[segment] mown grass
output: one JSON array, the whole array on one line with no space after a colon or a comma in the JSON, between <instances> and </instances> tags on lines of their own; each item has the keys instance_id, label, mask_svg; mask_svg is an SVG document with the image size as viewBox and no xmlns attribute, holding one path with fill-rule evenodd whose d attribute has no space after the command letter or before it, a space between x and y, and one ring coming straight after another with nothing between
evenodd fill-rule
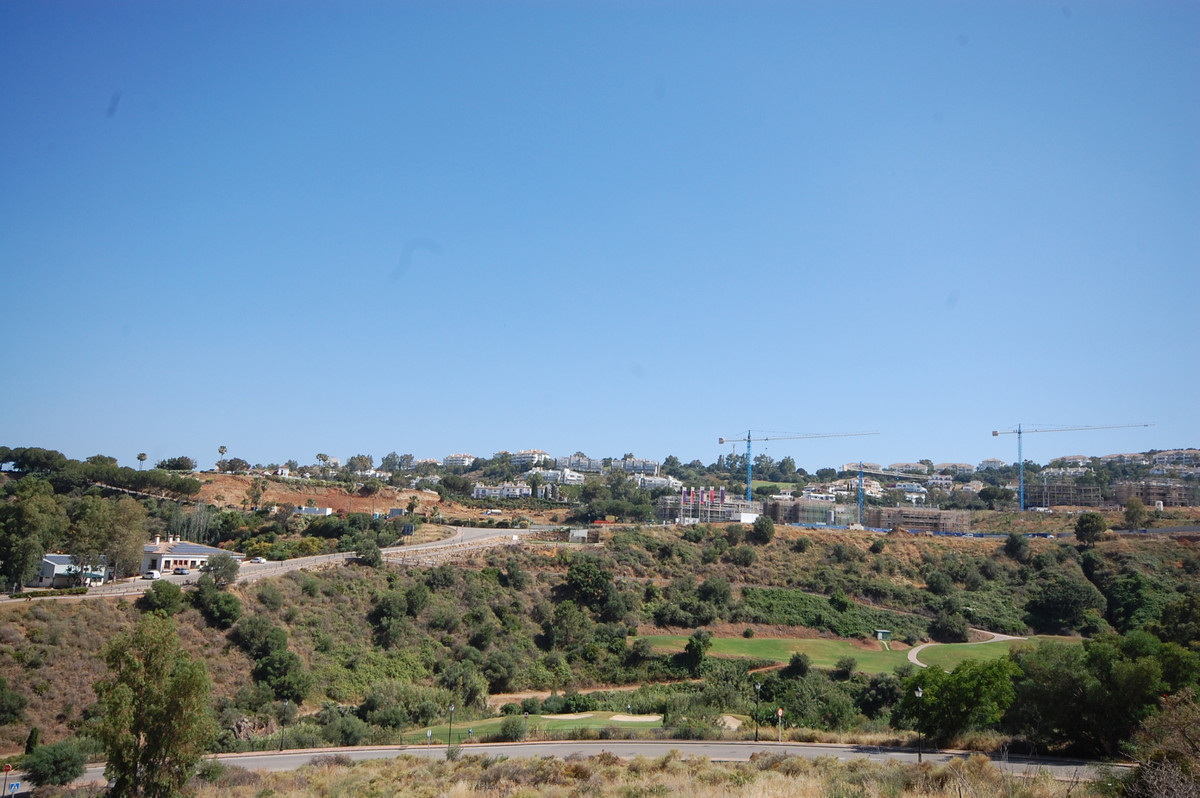
<instances>
[{"instance_id":1,"label":"mown grass","mask_svg":"<svg viewBox=\"0 0 1200 798\"><path fill-rule=\"evenodd\" d=\"M1051 640L1070 643L1082 643L1082 638L1046 636L1035 636L1025 640L1006 640L975 644L944 644L932 645L919 651L918 658L922 663L931 667L939 667L947 671L966 661L989 661L1006 657L1014 646L1018 644Z\"/></svg>"},{"instance_id":2,"label":"mown grass","mask_svg":"<svg viewBox=\"0 0 1200 798\"><path fill-rule=\"evenodd\" d=\"M876 651L863 649L848 641L823 639L751 638L714 638L708 654L714 656L767 659L782 663L788 662L794 653L801 652L809 656L814 667L833 668L841 658L849 656L858 661L858 671L866 673L890 672L907 660L904 651ZM640 638L649 641L656 650L675 653L683 651L689 638L678 635L653 635Z\"/></svg>"}]
</instances>

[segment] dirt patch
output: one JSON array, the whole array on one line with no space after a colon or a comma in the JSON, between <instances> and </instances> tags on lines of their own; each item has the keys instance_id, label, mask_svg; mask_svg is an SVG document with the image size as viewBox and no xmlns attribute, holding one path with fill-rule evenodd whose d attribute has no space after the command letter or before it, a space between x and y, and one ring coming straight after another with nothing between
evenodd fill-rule
<instances>
[{"instance_id":1,"label":"dirt patch","mask_svg":"<svg viewBox=\"0 0 1200 798\"><path fill-rule=\"evenodd\" d=\"M736 730L740 728L743 722L740 719L730 715L722 715L720 721L725 728L732 730Z\"/></svg>"},{"instance_id":2,"label":"dirt patch","mask_svg":"<svg viewBox=\"0 0 1200 798\"><path fill-rule=\"evenodd\" d=\"M436 493L385 486L373 496L364 496L340 486L313 484L305 480L267 477L260 505L267 507L286 504L305 506L311 501L315 507L330 507L337 513L386 513L393 508L407 509L409 501L415 497L418 503L418 514L429 515L436 508L446 520L485 517L485 510L461 505L454 502L443 502ZM242 509L244 500L248 501L247 492L256 476L205 472L192 475L202 483L198 499L214 506ZM564 511L560 509L535 511L519 510L491 514L497 519L511 519L517 516L528 517L536 524L550 524L552 516L561 515Z\"/></svg>"}]
</instances>

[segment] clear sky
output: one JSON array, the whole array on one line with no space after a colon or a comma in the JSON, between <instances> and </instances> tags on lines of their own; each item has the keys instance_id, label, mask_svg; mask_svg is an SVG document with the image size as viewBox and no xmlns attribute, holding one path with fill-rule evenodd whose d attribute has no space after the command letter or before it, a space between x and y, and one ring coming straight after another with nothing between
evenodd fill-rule
<instances>
[{"instance_id":1,"label":"clear sky","mask_svg":"<svg viewBox=\"0 0 1200 798\"><path fill-rule=\"evenodd\" d=\"M879 431L875 437L769 443L756 449L811 469L852 460L1016 461L1016 437L989 434L1013 426L1155 423L1153 428L1027 436L1029 459L1200 445L1200 2L480 2L9 2L0 3L0 277L6 335L0 353L0 444L54 447L75 458L191 455L210 467L220 445L253 463L395 451L425 457L524 449L712 461L748 429L801 433Z\"/></svg>"}]
</instances>

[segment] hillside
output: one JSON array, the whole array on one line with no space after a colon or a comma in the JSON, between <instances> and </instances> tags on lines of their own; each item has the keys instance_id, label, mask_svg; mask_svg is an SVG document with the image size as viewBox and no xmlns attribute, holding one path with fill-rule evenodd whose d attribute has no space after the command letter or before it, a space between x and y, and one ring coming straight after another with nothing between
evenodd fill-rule
<instances>
[{"instance_id":1,"label":"hillside","mask_svg":"<svg viewBox=\"0 0 1200 798\"><path fill-rule=\"evenodd\" d=\"M678 652L678 643L660 650L640 635L682 633L700 626L740 639L747 630L759 638L857 638L863 659L870 660L872 629L890 628L898 642L912 643L964 631L967 623L1012 633L1129 630L1158 619L1200 569L1196 543L1160 538L1119 538L1082 552L1060 541L1031 540L1014 549L995 540L779 530L769 542L743 543L747 529L723 527L607 529L602 546L570 547L536 544L433 568L343 566L233 586L241 616L231 630L190 607L176 616L184 646L205 660L214 678L226 750L277 730L281 698L294 695L305 721L288 733L295 744L340 740L391 742L409 726L440 720L448 703L458 704L460 721L486 715L489 694L567 690L601 684L641 684L703 678L699 685L640 689L613 699L569 699L565 706L623 710L628 699L637 710L710 725L722 711L750 712L747 673L754 661L728 662ZM0 676L28 702L23 722L0 727L0 746L12 751L21 745L31 725L50 741L84 728L103 643L133 624L140 612L127 602L106 600L8 602L0 606ZM896 690L896 676L866 673L842 682L814 669L807 689L825 697L814 706L783 674L764 678L764 697L795 708L799 724L817 728L850 728L891 709L898 695L885 691L875 704L875 682ZM263 673L246 647L275 628L297 662L291 683ZM1064 589L1098 604L1074 616L1059 611ZM832 714L803 715L805 707L825 705ZM329 715L325 702L346 708Z\"/></svg>"},{"instance_id":2,"label":"hillside","mask_svg":"<svg viewBox=\"0 0 1200 798\"><path fill-rule=\"evenodd\" d=\"M443 501L436 493L383 486L373 497L352 491L337 483L295 479L265 478L261 483L264 487L261 506L285 505L305 506L311 501L314 506L329 507L339 513L381 513L385 515L393 508L407 509L410 500L416 498L418 503L417 514L428 516L439 514L449 520L481 517L484 510L451 501ZM246 475L205 472L193 475L202 482L198 500L218 507L241 508L256 478ZM521 510L519 514L537 523L554 523L553 518L566 512L559 510Z\"/></svg>"}]
</instances>

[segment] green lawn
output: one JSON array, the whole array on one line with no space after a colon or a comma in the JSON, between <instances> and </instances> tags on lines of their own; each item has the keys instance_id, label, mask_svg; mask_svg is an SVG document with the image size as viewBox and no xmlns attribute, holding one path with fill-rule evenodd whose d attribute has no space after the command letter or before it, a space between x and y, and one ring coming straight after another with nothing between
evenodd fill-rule
<instances>
[{"instance_id":1,"label":"green lawn","mask_svg":"<svg viewBox=\"0 0 1200 798\"><path fill-rule=\"evenodd\" d=\"M970 660L985 661L999 659L1007 656L1014 644L1026 642L1006 640L979 644L954 644L934 645L924 649L918 654L918 658L926 665L939 667L948 672L962 662ZM1030 637L1028 643L1053 640L1075 644L1081 643L1081 638L1070 638L1046 636Z\"/></svg>"},{"instance_id":2,"label":"green lawn","mask_svg":"<svg viewBox=\"0 0 1200 798\"><path fill-rule=\"evenodd\" d=\"M907 661L907 651L874 651L864 650L845 640L817 639L737 638L714 638L708 654L716 656L767 659L787 663L795 652L807 653L815 667L833 668L841 657L852 656L858 661L858 671L866 673L890 672ZM969 660L993 660L1006 656L1013 645L1021 641L1000 641L980 644L939 644L923 649L918 656L922 663L949 671L962 662ZM673 653L682 652L688 640L686 636L657 635L644 637L659 651ZM1030 637L1031 641L1055 640L1078 643L1080 639L1044 636Z\"/></svg>"},{"instance_id":3,"label":"green lawn","mask_svg":"<svg viewBox=\"0 0 1200 798\"><path fill-rule=\"evenodd\" d=\"M811 639L737 638L714 638L709 653L716 656L770 659L782 663L788 662L794 652L804 652L810 657L813 665L824 668L833 668L841 657L852 656L858 661L858 670L868 673L889 672L906 661L906 653L897 651L873 651L863 650L846 640ZM658 650L666 652L682 652L687 642L687 636L643 636Z\"/></svg>"}]
</instances>

